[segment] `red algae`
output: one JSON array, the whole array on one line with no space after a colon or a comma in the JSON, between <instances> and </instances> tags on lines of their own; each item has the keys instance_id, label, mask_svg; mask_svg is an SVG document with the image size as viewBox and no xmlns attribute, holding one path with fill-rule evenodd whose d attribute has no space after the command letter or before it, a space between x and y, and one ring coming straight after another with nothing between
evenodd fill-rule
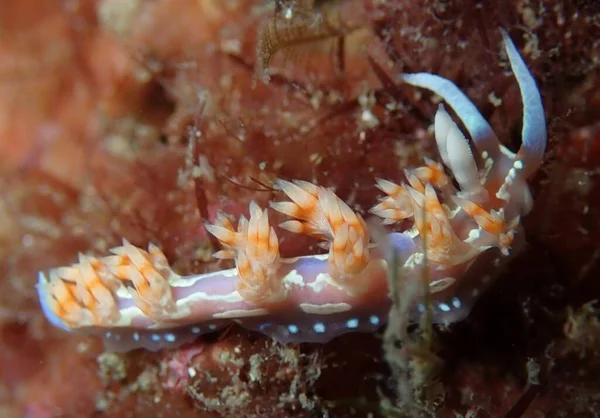
<instances>
[{"instance_id":1,"label":"red algae","mask_svg":"<svg viewBox=\"0 0 600 418\"><path fill-rule=\"evenodd\" d=\"M340 1L341 19L361 29L344 39L343 71L330 51L313 45L286 62L283 50L273 54L270 83L262 83L254 73L260 26L273 17L274 2L249 1L116 1L47 3L32 8L29 1L0 6L0 157L0 405L0 415L37 417L348 416L429 416L444 417L591 416L598 408L598 307L593 301L600 298L598 277L600 125L598 86L600 54L598 12L593 4L568 5L558 2L511 1L501 6L486 2L427 1ZM374 177L397 178L403 168L419 163L424 155L435 157L429 128L437 103L428 95L392 82L400 71L430 71L454 80L474 102L510 149L518 148L522 105L513 79L501 73L506 61L499 52L497 26L507 27L539 83L547 112L550 142L544 165L533 181L534 213L524 220L529 245L466 320L448 329L429 329L426 324L409 329L410 349L397 350L408 370L405 376L389 373L380 335L345 335L325 345L280 346L262 336L231 328L178 349L153 354L137 351L122 355L103 353L98 340L58 332L44 321L35 293L36 272L75 261L78 251L101 254L124 238L144 248L150 241L163 247L173 267L182 274L214 270L222 266L208 257L214 249L201 224L221 210L237 217L252 199L262 203L271 199L274 178L301 178L332 187L353 209L364 212L375 200ZM312 241L282 236L280 249L287 257L311 251Z\"/></svg>"}]
</instances>

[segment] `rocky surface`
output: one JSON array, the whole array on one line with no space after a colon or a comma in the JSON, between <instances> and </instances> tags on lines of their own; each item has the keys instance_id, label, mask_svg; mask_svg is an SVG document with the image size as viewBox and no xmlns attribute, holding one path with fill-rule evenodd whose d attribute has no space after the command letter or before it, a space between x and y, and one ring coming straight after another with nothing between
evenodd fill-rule
<instances>
[{"instance_id":1,"label":"rocky surface","mask_svg":"<svg viewBox=\"0 0 600 418\"><path fill-rule=\"evenodd\" d=\"M117 0L44 2L29 0L0 5L0 417L219 417L342 416L531 417L591 417L599 408L600 304L600 202L600 9L596 2L517 0L503 1L326 1L320 6L335 30L320 43L302 42L299 48L288 48L298 36L283 31L273 54L256 47L275 10L275 2L242 0L121 1ZM383 346L381 335L346 335L326 345L278 346L267 338L233 327L176 350L153 353L137 351L121 355L104 353L99 341L52 329L40 311L34 286L38 271L73 262L79 251L102 254L125 238L137 245L160 244L175 269L185 275L224 267L209 257L213 247L201 224L221 210L235 215L244 212L250 199L263 203L273 196L269 186L276 177L306 179L332 188L357 211L364 211L376 201L375 177L396 178L402 169L436 153L430 126L436 106L430 95L393 82L394 74L404 71L431 71L453 80L468 94L510 149L518 149L522 108L518 89L502 55L497 25L507 28L537 80L547 109L549 143L544 165L532 181L535 201L534 211L523 221L529 245L477 305L468 319L447 329L436 329L425 339L418 329L402 354L409 369L400 375L390 373L387 363L399 360ZM312 241L288 237L281 240L281 252L288 257L314 250ZM258 58L275 69L266 85L254 69Z\"/></svg>"}]
</instances>

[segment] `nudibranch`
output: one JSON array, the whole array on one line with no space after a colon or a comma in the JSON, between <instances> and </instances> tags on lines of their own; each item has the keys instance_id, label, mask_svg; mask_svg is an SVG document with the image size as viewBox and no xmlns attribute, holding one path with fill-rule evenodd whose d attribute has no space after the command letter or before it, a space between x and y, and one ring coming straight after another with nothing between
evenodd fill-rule
<instances>
[{"instance_id":1,"label":"nudibranch","mask_svg":"<svg viewBox=\"0 0 600 418\"><path fill-rule=\"evenodd\" d=\"M43 312L52 324L65 330L102 336L109 350L123 351L141 347L152 350L176 346L234 322L267 335L280 342L325 342L346 332L376 330L386 322L391 306L388 265L392 253L396 254L403 276L427 280L431 303L425 305L422 299L415 300L413 314L417 316L428 308L435 323L452 323L465 317L475 301L503 263L510 258L521 240L520 218L531 210L532 200L526 179L539 168L547 142L543 104L534 80L510 38L503 32L504 46L521 92L523 103L522 147L515 154L502 145L486 120L457 86L447 79L427 73L401 74L400 81L435 92L453 110L469 133L470 142L441 104L434 119L434 133L441 162L426 159L425 166L405 171L405 179L399 184L378 178L375 185L386 195L369 211L387 225L409 222L409 230L389 232L384 246L372 241L366 222L331 190L305 181L277 180L275 186L287 199L271 203L269 208L290 218L277 227L294 233L307 234L321 241L326 253L292 258L280 257L278 236L269 219L268 209L251 202L248 217L241 216L236 227L223 214L205 228L223 245L214 257L234 260L235 268L185 277L173 272L163 252L154 244L143 250L124 240L122 246L112 249L112 256L98 257L80 254L77 264L40 273L37 288Z\"/></svg>"}]
</instances>

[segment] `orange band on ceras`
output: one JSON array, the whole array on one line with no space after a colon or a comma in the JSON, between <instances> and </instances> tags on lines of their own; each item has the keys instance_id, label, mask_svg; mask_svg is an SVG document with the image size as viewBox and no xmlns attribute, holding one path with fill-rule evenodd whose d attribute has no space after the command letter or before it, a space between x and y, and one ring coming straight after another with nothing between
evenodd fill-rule
<instances>
[{"instance_id":1,"label":"orange band on ceras","mask_svg":"<svg viewBox=\"0 0 600 418\"><path fill-rule=\"evenodd\" d=\"M361 216L357 214L330 189L319 187L308 182L296 180L292 182L277 179L276 184L287 196L293 202L279 202L271 203L271 207L295 219L280 224L281 228L298 233L304 233L329 242L329 253L330 273L333 280L338 282L342 285L350 285L349 280L361 273L367 266L370 260L369 251L369 232L364 221Z\"/></svg>"},{"instance_id":2,"label":"orange band on ceras","mask_svg":"<svg viewBox=\"0 0 600 418\"><path fill-rule=\"evenodd\" d=\"M159 322L175 310L169 279L172 274L165 256L158 247L151 245L148 252L133 246L124 239L123 246L110 250L116 255L100 258L79 254L79 262L71 266L54 269L49 272L49 280L44 284L49 308L60 318L72 327L93 326L108 326L119 320L120 315L116 294L119 289L128 288L138 308L147 316ZM134 285L133 290L129 284Z\"/></svg>"},{"instance_id":3,"label":"orange band on ceras","mask_svg":"<svg viewBox=\"0 0 600 418\"><path fill-rule=\"evenodd\" d=\"M102 258L102 263L107 266L111 273L122 281L132 282L134 289L128 287L137 307L148 316L157 321L167 317L175 310L173 297L169 279L173 273L168 266L166 258L159 248L150 243L148 252L132 245L127 240L123 240L123 246L114 248L110 251L115 255Z\"/></svg>"},{"instance_id":4,"label":"orange band on ceras","mask_svg":"<svg viewBox=\"0 0 600 418\"><path fill-rule=\"evenodd\" d=\"M239 282L236 287L239 294L248 301L257 304L267 304L279 302L285 298L286 292L282 283L282 277L278 276L279 260L279 245L277 235L269 223L267 210L263 210L254 202L250 202L250 218L240 217L237 230L234 229L232 223L222 215L218 215L216 225L205 224L207 231L214 235L226 249L218 252L212 256L224 259L233 258L235 262L239 278Z\"/></svg>"}]
</instances>

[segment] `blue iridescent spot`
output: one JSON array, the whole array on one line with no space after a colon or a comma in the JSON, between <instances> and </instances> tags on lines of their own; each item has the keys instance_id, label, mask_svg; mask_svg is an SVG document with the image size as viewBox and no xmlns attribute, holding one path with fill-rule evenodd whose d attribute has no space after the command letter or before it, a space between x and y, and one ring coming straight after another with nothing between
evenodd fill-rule
<instances>
[{"instance_id":1,"label":"blue iridescent spot","mask_svg":"<svg viewBox=\"0 0 600 418\"><path fill-rule=\"evenodd\" d=\"M439 305L438 306L440 310L444 312L448 312L451 311L451 307L445 303L439 303Z\"/></svg>"},{"instance_id":2,"label":"blue iridescent spot","mask_svg":"<svg viewBox=\"0 0 600 418\"><path fill-rule=\"evenodd\" d=\"M354 318L347 320L346 325L349 328L353 329L358 327L358 323L359 323L358 319Z\"/></svg>"},{"instance_id":3,"label":"blue iridescent spot","mask_svg":"<svg viewBox=\"0 0 600 418\"><path fill-rule=\"evenodd\" d=\"M318 322L313 325L313 328L316 333L324 333L325 331L325 326L322 322Z\"/></svg>"},{"instance_id":4,"label":"blue iridescent spot","mask_svg":"<svg viewBox=\"0 0 600 418\"><path fill-rule=\"evenodd\" d=\"M293 324L289 324L288 327L289 332L293 334L294 334L298 333L299 329L297 325Z\"/></svg>"},{"instance_id":5,"label":"blue iridescent spot","mask_svg":"<svg viewBox=\"0 0 600 418\"><path fill-rule=\"evenodd\" d=\"M456 297L455 296L452 300L452 305L456 308L460 308L462 304L461 303L460 299L459 299Z\"/></svg>"}]
</instances>

